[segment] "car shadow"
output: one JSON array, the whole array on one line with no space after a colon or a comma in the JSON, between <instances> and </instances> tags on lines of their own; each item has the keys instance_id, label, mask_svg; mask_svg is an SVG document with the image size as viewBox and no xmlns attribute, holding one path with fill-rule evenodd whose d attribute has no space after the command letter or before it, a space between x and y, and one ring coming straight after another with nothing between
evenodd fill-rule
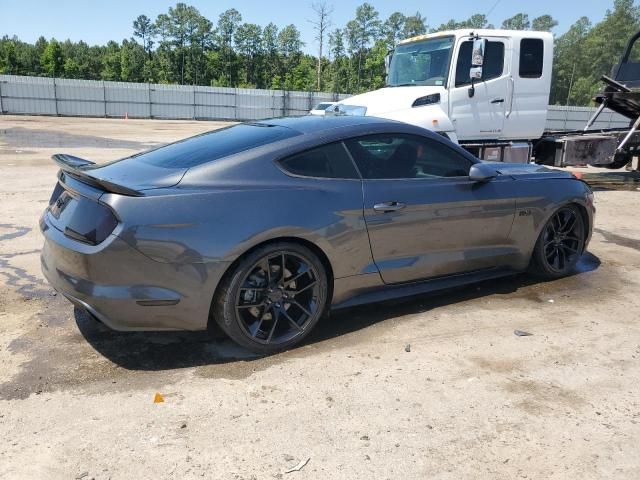
<instances>
[{"instance_id":1,"label":"car shadow","mask_svg":"<svg viewBox=\"0 0 640 480\"><path fill-rule=\"evenodd\" d=\"M220 331L198 332L116 332L109 329L82 310L75 308L74 314L77 325L82 335L95 350L120 367L130 370L154 371L184 368L241 361L251 361L264 357L247 351L226 338ZM319 323L302 345L308 345L342 336L390 319L407 315L427 312L434 309L491 295L507 295L518 294L525 298L541 301L536 291L528 292L526 287L548 283L527 274L518 274L513 276L492 280L432 293L341 310L330 314ZM574 273L556 282L565 282L578 279L580 275L598 269L600 261L594 254L587 253L582 256Z\"/></svg>"}]
</instances>

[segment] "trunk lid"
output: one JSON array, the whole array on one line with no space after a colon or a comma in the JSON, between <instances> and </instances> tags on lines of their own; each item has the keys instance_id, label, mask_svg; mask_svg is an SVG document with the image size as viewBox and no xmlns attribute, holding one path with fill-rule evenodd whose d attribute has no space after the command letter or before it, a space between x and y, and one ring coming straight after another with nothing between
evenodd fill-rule
<instances>
[{"instance_id":1,"label":"trunk lid","mask_svg":"<svg viewBox=\"0 0 640 480\"><path fill-rule=\"evenodd\" d=\"M131 157L102 165L98 165L88 160L65 154L57 154L51 158L60 166L61 170L71 176L92 186L103 189L105 191L132 196L141 196L145 190L171 187L180 182L188 168L176 166L172 167L154 165L143 161L134 161L135 157Z\"/></svg>"}]
</instances>

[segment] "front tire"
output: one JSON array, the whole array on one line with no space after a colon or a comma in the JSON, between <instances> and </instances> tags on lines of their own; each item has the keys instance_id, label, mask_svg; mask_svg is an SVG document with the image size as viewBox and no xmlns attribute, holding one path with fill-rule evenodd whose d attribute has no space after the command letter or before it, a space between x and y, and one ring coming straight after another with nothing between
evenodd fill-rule
<instances>
[{"instance_id":1,"label":"front tire","mask_svg":"<svg viewBox=\"0 0 640 480\"><path fill-rule=\"evenodd\" d=\"M552 215L543 228L534 248L530 266L530 271L536 275L548 279L555 279L569 275L574 269L584 249L585 235L585 226L583 216L576 205L567 205L559 209Z\"/></svg>"},{"instance_id":2,"label":"front tire","mask_svg":"<svg viewBox=\"0 0 640 480\"><path fill-rule=\"evenodd\" d=\"M279 242L261 247L247 255L222 282L213 301L212 311L215 321L232 340L254 353L268 354L287 349L301 342L310 332L324 313L327 301L327 276L323 264L311 250L299 244L287 242Z\"/></svg>"}]
</instances>

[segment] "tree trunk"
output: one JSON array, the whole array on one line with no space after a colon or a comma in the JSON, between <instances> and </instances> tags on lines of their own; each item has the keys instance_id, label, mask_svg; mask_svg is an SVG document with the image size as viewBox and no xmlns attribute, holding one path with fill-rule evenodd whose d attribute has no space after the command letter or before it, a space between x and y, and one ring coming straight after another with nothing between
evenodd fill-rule
<instances>
[{"instance_id":1,"label":"tree trunk","mask_svg":"<svg viewBox=\"0 0 640 480\"><path fill-rule=\"evenodd\" d=\"M320 35L319 48L319 52L317 66L317 91L320 92L321 90L321 80L322 60L323 44L322 31Z\"/></svg>"}]
</instances>

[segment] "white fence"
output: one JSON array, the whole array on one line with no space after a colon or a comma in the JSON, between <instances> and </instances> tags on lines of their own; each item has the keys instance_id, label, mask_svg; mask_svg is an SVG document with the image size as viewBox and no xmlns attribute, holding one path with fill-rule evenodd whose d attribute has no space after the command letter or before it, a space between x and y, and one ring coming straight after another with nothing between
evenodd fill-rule
<instances>
[{"instance_id":1,"label":"white fence","mask_svg":"<svg viewBox=\"0 0 640 480\"><path fill-rule=\"evenodd\" d=\"M316 104L326 101L336 101L349 96L342 94L271 90L153 84L64 79L6 75L0 75L0 112L10 114L110 117L185 119L253 120L273 117L305 114ZM574 130L583 129L594 108L550 106L546 126L548 130ZM627 128L630 120L606 110L592 128Z\"/></svg>"},{"instance_id":2,"label":"white fence","mask_svg":"<svg viewBox=\"0 0 640 480\"><path fill-rule=\"evenodd\" d=\"M282 116L306 114L315 104L325 101L336 101L347 96L328 93L230 88L152 84L48 78L6 75L0 75L0 113L16 114L106 117L122 117L126 115L131 118L251 120Z\"/></svg>"}]
</instances>

